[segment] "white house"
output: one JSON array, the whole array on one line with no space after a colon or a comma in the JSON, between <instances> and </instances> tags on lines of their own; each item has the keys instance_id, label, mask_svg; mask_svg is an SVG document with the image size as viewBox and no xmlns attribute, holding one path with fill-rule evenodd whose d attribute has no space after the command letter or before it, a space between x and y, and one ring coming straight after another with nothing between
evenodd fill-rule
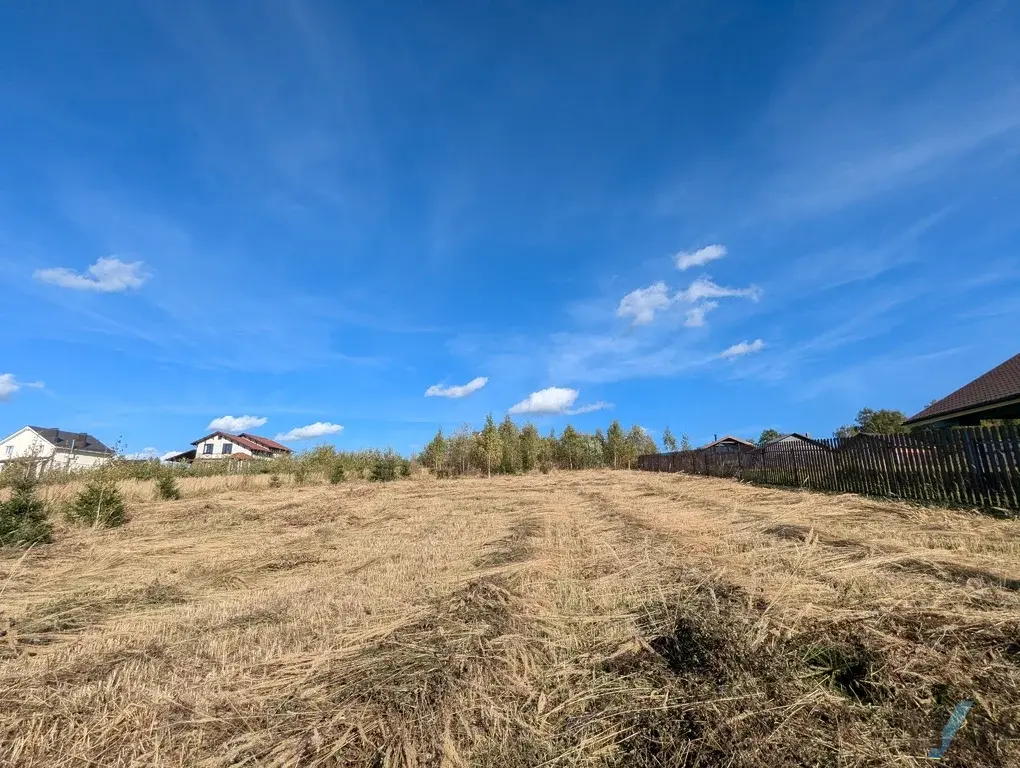
<instances>
[{"instance_id":1,"label":"white house","mask_svg":"<svg viewBox=\"0 0 1020 768\"><path fill-rule=\"evenodd\" d=\"M39 473L54 470L73 471L95 467L110 462L115 452L89 433L70 432L56 428L45 428L34 426L27 426L0 441L0 469L13 460L28 460L35 464Z\"/></svg>"},{"instance_id":2,"label":"white house","mask_svg":"<svg viewBox=\"0 0 1020 768\"><path fill-rule=\"evenodd\" d=\"M191 443L195 447L194 460L234 458L241 456L256 458L271 458L275 456L292 454L292 450L270 439L246 433L237 435L221 431L217 431Z\"/></svg>"}]
</instances>

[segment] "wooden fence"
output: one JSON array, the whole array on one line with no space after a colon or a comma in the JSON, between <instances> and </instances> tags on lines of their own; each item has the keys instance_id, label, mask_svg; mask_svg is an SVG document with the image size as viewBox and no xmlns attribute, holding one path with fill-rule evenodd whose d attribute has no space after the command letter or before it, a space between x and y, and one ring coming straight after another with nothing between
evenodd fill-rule
<instances>
[{"instance_id":1,"label":"wooden fence","mask_svg":"<svg viewBox=\"0 0 1020 768\"><path fill-rule=\"evenodd\" d=\"M1020 510L1020 427L1011 426L962 428L897 435L862 434L849 438L791 441L746 451L723 453L697 450L639 456L637 466L641 470L674 472L736 478L757 483L900 498L922 501Z\"/></svg>"}]
</instances>

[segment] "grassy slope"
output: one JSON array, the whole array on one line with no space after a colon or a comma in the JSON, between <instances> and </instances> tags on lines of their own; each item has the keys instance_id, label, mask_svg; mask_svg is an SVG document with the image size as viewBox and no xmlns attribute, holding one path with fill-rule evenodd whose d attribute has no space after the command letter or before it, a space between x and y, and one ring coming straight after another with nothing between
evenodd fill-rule
<instances>
[{"instance_id":1,"label":"grassy slope","mask_svg":"<svg viewBox=\"0 0 1020 768\"><path fill-rule=\"evenodd\" d=\"M977 701L944 762L959 765L1020 765L1020 543L1020 522L890 503L762 489L706 478L595 471L532 477L281 488L215 487L224 477L184 482L182 502L151 502L145 483L125 489L133 502L127 527L110 531L58 530L55 545L0 560L0 764L52 766L98 764L473 765L921 765L958 698Z\"/></svg>"}]
</instances>

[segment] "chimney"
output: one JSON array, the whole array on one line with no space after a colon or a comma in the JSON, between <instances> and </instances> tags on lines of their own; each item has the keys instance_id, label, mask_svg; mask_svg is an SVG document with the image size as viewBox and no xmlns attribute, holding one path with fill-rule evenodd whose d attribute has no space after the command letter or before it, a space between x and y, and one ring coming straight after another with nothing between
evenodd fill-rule
<instances>
[{"instance_id":1,"label":"chimney","mask_svg":"<svg viewBox=\"0 0 1020 768\"><path fill-rule=\"evenodd\" d=\"M716 432L713 436L713 441L717 441L718 440L718 436Z\"/></svg>"}]
</instances>

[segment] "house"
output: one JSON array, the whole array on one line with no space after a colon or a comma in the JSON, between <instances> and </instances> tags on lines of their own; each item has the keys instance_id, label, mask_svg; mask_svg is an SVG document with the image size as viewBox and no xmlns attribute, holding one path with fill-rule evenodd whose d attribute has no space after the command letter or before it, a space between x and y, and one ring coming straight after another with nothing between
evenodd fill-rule
<instances>
[{"instance_id":1,"label":"house","mask_svg":"<svg viewBox=\"0 0 1020 768\"><path fill-rule=\"evenodd\" d=\"M861 432L847 439L838 440L839 444L834 453L855 455L858 463L867 468L883 468L883 462L894 462L894 466L908 466L912 463L917 466L932 461L937 454L937 447L931 443L908 434L882 434Z\"/></svg>"},{"instance_id":2,"label":"house","mask_svg":"<svg viewBox=\"0 0 1020 768\"><path fill-rule=\"evenodd\" d=\"M292 450L270 439L246 433L236 434L218 431L192 442L195 447L195 455L191 458L201 460L217 459L259 458L270 458L292 454ZM173 460L182 457L191 452L186 452L170 459Z\"/></svg>"},{"instance_id":3,"label":"house","mask_svg":"<svg viewBox=\"0 0 1020 768\"><path fill-rule=\"evenodd\" d=\"M697 449L699 452L715 454L735 454L754 450L757 446L752 442L731 436L724 436L722 439L716 439L710 443Z\"/></svg>"},{"instance_id":4,"label":"house","mask_svg":"<svg viewBox=\"0 0 1020 768\"><path fill-rule=\"evenodd\" d=\"M1020 353L964 386L930 405L903 423L913 429L927 429L960 426L979 426L983 420L1020 419Z\"/></svg>"},{"instance_id":5,"label":"house","mask_svg":"<svg viewBox=\"0 0 1020 768\"><path fill-rule=\"evenodd\" d=\"M795 433L790 433L768 441L759 446L759 450L771 452L780 451L827 451L831 450L830 446L821 441L812 439L807 434Z\"/></svg>"},{"instance_id":6,"label":"house","mask_svg":"<svg viewBox=\"0 0 1020 768\"><path fill-rule=\"evenodd\" d=\"M29 462L36 466L39 474L53 470L72 471L87 469L107 463L115 456L114 451L90 434L35 426L25 426L0 442L0 468L13 461L19 460Z\"/></svg>"}]
</instances>

